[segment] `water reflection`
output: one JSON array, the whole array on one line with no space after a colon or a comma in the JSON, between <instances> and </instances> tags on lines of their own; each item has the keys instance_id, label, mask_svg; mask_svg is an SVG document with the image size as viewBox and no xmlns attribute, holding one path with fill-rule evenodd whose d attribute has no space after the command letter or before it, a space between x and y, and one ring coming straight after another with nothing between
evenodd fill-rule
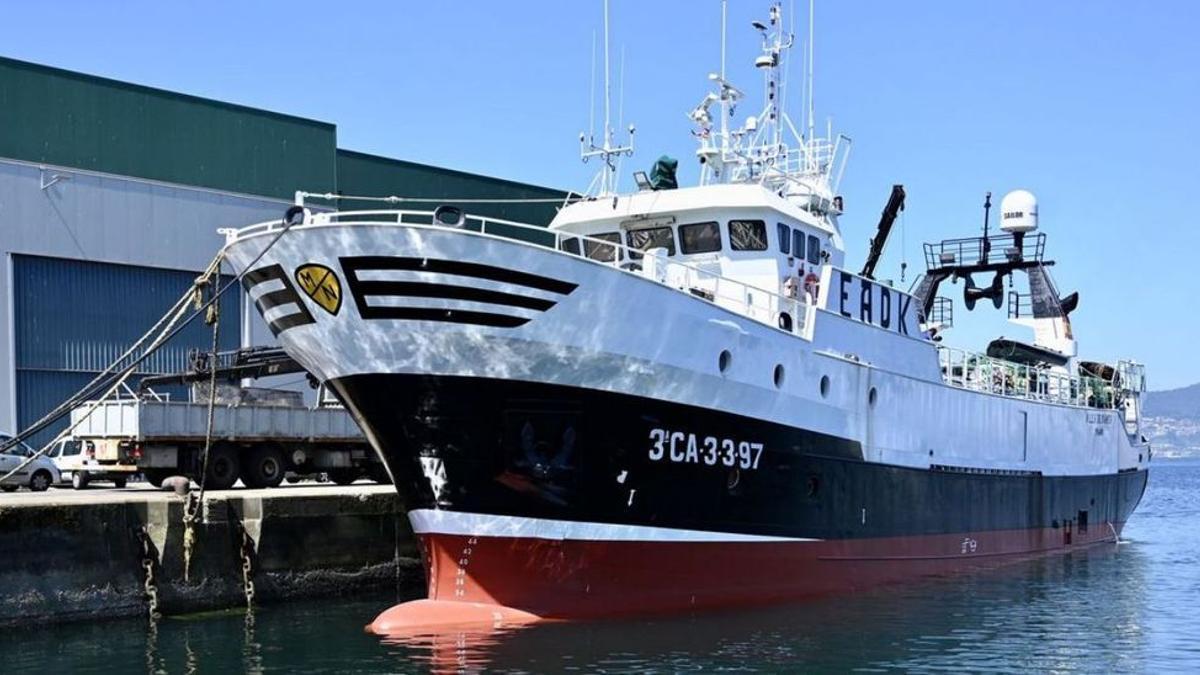
<instances>
[{"instance_id":1,"label":"water reflection","mask_svg":"<svg viewBox=\"0 0 1200 675\"><path fill-rule=\"evenodd\" d=\"M394 652L406 660L429 665L429 672L438 673L481 672L495 668L494 657L511 640L516 639L518 632L528 630L527 626L512 626L493 628L486 626L444 630L425 634L420 633L401 636L391 636L380 639L382 643L398 649Z\"/></svg>"},{"instance_id":2,"label":"water reflection","mask_svg":"<svg viewBox=\"0 0 1200 675\"><path fill-rule=\"evenodd\" d=\"M793 606L655 620L538 625L512 632L462 631L385 642L404 663L415 659L435 672L523 671L692 672L732 669L793 670L1059 670L1108 671L1131 668L1145 659L1142 573L1146 562L1133 546L1104 546L1066 556L1016 563L998 569L880 589L872 592ZM1117 568L1124 582L1107 584Z\"/></svg>"},{"instance_id":3,"label":"water reflection","mask_svg":"<svg viewBox=\"0 0 1200 675\"><path fill-rule=\"evenodd\" d=\"M902 585L788 607L652 620L539 625L501 631L471 630L384 640L364 633L364 625L384 608L407 598L331 599L259 607L251 617L240 611L163 618L152 631L144 617L118 621L90 621L46 628L0 629L0 652L4 673L37 672L105 673L144 670L148 673L342 673L552 672L873 671L953 671L1200 672L1200 543L1194 533L1200 515L1200 464L1183 464L1154 472L1145 502L1126 531L1127 543L1023 562L994 569Z\"/></svg>"}]
</instances>

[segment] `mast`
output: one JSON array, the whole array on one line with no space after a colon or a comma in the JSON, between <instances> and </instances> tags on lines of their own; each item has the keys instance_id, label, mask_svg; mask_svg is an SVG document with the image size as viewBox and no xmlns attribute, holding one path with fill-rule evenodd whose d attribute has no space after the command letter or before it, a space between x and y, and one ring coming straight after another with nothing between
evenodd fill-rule
<instances>
[{"instance_id":1,"label":"mast","mask_svg":"<svg viewBox=\"0 0 1200 675\"><path fill-rule=\"evenodd\" d=\"M813 88L815 53L815 10L810 2L809 46L804 52L807 78L801 89L807 99L807 133L803 133L805 119L798 128L787 111L785 98L787 58L796 41L790 25L784 22L782 2L771 3L767 20L751 22L760 37L760 52L753 62L755 69L762 71L764 92L760 112L746 117L740 126L731 129L730 119L743 93L725 78L727 2L722 2L721 69L707 76L714 87L687 116L697 125L692 132L699 144L696 155L701 165L700 185L715 183L756 183L822 216L841 214L842 207L837 192L851 144L850 139L843 135L834 136L831 122L824 137L817 137ZM719 113L720 122L711 117Z\"/></svg>"},{"instance_id":2,"label":"mast","mask_svg":"<svg viewBox=\"0 0 1200 675\"><path fill-rule=\"evenodd\" d=\"M611 88L610 83L610 54L609 17L609 5L608 0L604 0L603 4L604 30L604 135L604 147L607 148L611 145L612 133L610 117Z\"/></svg>"},{"instance_id":3,"label":"mast","mask_svg":"<svg viewBox=\"0 0 1200 675\"><path fill-rule=\"evenodd\" d=\"M722 0L721 33L721 58L720 83L726 82L726 52L727 30L727 0ZM729 100L727 95L722 94L720 101L720 118L721 122L720 133L723 144L728 136Z\"/></svg>"},{"instance_id":4,"label":"mast","mask_svg":"<svg viewBox=\"0 0 1200 675\"><path fill-rule=\"evenodd\" d=\"M603 196L615 194L617 186L617 159L623 155L631 156L634 150L633 143L634 125L629 125L628 129L629 137L627 145L619 146L615 145L614 130L611 124L610 40L609 35L609 0L603 0L604 32L604 127L602 131L602 144L597 147L593 137L580 133L581 159L585 164L593 157L600 157L604 164L592 181L587 193L594 196Z\"/></svg>"}]
</instances>

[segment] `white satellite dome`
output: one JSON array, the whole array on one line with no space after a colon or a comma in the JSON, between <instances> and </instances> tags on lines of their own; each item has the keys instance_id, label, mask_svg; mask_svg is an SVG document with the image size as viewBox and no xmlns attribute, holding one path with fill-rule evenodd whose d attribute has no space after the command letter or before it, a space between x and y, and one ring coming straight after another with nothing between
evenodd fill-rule
<instances>
[{"instance_id":1,"label":"white satellite dome","mask_svg":"<svg viewBox=\"0 0 1200 675\"><path fill-rule=\"evenodd\" d=\"M1038 209L1036 197L1030 192L1026 190L1015 190L1006 194L1001 201L1001 223L1000 227L1003 231L1013 233L1022 233L1034 231L1038 226Z\"/></svg>"}]
</instances>

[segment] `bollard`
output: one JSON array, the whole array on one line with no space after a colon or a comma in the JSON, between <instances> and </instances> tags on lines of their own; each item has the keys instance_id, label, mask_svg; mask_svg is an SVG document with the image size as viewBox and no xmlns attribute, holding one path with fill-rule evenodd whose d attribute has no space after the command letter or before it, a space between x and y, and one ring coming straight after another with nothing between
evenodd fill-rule
<instances>
[{"instance_id":1,"label":"bollard","mask_svg":"<svg viewBox=\"0 0 1200 675\"><path fill-rule=\"evenodd\" d=\"M173 490L177 496L183 496L187 494L190 486L190 482L188 478L181 476L173 476L163 480L161 487L165 489Z\"/></svg>"}]
</instances>

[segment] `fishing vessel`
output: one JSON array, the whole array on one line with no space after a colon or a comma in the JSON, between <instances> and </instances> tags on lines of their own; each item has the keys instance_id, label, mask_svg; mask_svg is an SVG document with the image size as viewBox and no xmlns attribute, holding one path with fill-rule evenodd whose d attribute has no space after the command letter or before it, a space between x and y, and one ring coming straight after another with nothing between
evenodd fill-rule
<instances>
[{"instance_id":1,"label":"fishing vessel","mask_svg":"<svg viewBox=\"0 0 1200 675\"><path fill-rule=\"evenodd\" d=\"M777 4L756 28L761 34L762 108L733 129L729 120L745 95L719 72L710 76L714 88L691 113L702 174L698 186L676 187L672 162L665 159L629 193L616 192L617 143L607 119L601 142L583 149L605 165L590 196L566 201L548 228L478 216L451 202L430 210L328 211L307 207L303 193L284 219L227 232L226 254L284 350L340 396L387 465L423 551L429 597L387 610L371 626L382 633L428 624L584 618L774 602L854 589L999 560L1115 541L1144 493L1151 451L1139 428L1144 371L1136 362L1100 363L1079 358L1071 322L1080 295L1058 293L1032 194L1014 190L1001 203L998 231L925 245L926 271L908 290L876 278L876 265L906 194L895 186L861 271L846 269L839 186L850 140L814 128L809 92L807 129L800 133L782 107L782 67L792 42ZM961 280L966 308L989 302L1033 333L1028 341L1000 337L977 353L949 346L953 303L938 292Z\"/></svg>"}]
</instances>

